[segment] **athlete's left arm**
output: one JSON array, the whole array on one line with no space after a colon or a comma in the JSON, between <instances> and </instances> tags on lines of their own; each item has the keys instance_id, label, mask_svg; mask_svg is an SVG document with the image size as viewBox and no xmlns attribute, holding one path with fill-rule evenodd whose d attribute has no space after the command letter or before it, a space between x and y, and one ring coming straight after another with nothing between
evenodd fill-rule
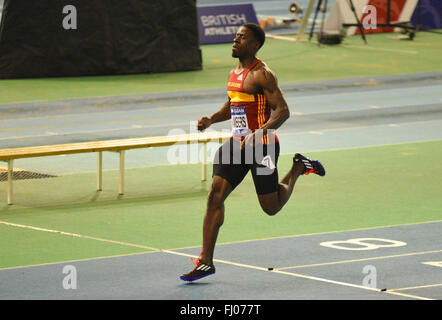
<instances>
[{"instance_id":1,"label":"athlete's left arm","mask_svg":"<svg viewBox=\"0 0 442 320\"><path fill-rule=\"evenodd\" d=\"M273 111L271 116L265 124L260 128L264 130L269 129L277 129L290 117L290 113L288 105L277 82L277 79L274 73L268 68L265 68L257 72L256 80L262 89L268 106L272 108Z\"/></svg>"},{"instance_id":2,"label":"athlete's left arm","mask_svg":"<svg viewBox=\"0 0 442 320\"><path fill-rule=\"evenodd\" d=\"M255 84L262 89L267 104L273 111L271 116L265 124L261 128L261 134L268 134L267 130L275 130L278 128L289 118L290 114L289 108L283 96L281 89L279 88L275 74L267 68L257 71L254 76ZM244 144L250 145L254 145L257 139L255 137L260 130L256 130L251 134L247 135L245 139L241 143L241 148L244 148Z\"/></svg>"}]
</instances>

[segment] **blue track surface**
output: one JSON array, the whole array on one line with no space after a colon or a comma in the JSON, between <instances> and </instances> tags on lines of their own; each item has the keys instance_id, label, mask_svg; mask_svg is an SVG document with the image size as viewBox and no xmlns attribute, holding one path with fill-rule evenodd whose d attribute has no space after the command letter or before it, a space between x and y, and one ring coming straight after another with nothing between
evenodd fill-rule
<instances>
[{"instance_id":1,"label":"blue track surface","mask_svg":"<svg viewBox=\"0 0 442 320\"><path fill-rule=\"evenodd\" d=\"M276 299L283 300L396 300L441 299L442 289L440 267L429 265L428 262L441 261L440 233L442 222L429 223L278 238L217 245L216 274L192 283L183 282L178 277L192 268L189 256L198 256L200 248L180 249L81 261L75 261L29 267L0 270L0 299L138 299L161 300L272 300ZM384 245L377 248L361 251L330 248L322 245L325 241L347 240L371 237L370 243ZM75 266L77 278L76 290L67 290L62 287L65 266ZM364 283L367 268L376 271L376 279L370 284ZM384 241L400 241L399 246ZM189 269L183 270L187 260Z\"/></svg>"}]
</instances>

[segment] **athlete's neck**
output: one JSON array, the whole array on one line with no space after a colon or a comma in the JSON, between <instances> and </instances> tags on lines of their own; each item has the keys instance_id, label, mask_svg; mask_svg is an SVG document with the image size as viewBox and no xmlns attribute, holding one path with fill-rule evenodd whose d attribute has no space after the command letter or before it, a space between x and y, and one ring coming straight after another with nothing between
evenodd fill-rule
<instances>
[{"instance_id":1,"label":"athlete's neck","mask_svg":"<svg viewBox=\"0 0 442 320\"><path fill-rule=\"evenodd\" d=\"M237 69L239 70L243 70L248 68L257 60L256 56L248 56L250 57L243 58L239 58L238 66Z\"/></svg>"}]
</instances>

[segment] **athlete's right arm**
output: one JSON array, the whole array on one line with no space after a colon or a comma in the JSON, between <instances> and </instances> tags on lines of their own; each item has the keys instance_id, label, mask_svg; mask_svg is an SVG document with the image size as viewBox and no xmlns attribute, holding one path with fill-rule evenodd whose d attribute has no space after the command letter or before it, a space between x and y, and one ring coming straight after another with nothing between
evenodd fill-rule
<instances>
[{"instance_id":1,"label":"athlete's right arm","mask_svg":"<svg viewBox=\"0 0 442 320\"><path fill-rule=\"evenodd\" d=\"M201 131L207 128L211 125L215 123L225 121L230 119L231 117L230 104L230 98L228 98L228 99L220 109L210 117L202 117L199 121L198 119L197 126L198 130Z\"/></svg>"}]
</instances>

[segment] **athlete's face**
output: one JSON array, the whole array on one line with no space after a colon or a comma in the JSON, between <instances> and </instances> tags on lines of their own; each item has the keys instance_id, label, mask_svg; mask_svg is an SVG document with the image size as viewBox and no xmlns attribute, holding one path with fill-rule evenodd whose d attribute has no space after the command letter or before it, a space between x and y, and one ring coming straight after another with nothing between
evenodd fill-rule
<instances>
[{"instance_id":1,"label":"athlete's face","mask_svg":"<svg viewBox=\"0 0 442 320\"><path fill-rule=\"evenodd\" d=\"M238 29L236 36L233 41L232 52L232 57L237 58L241 58L255 55L259 48L259 44L254 37L253 33L246 27L243 26Z\"/></svg>"}]
</instances>

